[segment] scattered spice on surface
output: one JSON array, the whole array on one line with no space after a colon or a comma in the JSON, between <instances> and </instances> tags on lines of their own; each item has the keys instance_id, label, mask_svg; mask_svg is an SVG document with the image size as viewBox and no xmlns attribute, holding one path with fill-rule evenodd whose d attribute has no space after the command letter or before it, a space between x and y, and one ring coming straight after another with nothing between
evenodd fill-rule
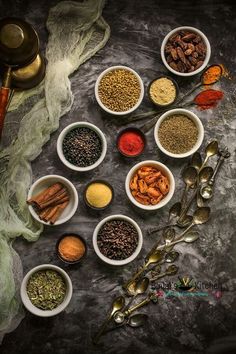
<instances>
[{"instance_id":1,"label":"scattered spice on surface","mask_svg":"<svg viewBox=\"0 0 236 354\"><path fill-rule=\"evenodd\" d=\"M206 90L198 94L194 99L194 103L202 110L209 109L216 107L219 102L223 97L224 95L222 91L210 89L208 90Z\"/></svg>"},{"instance_id":2,"label":"scattered spice on surface","mask_svg":"<svg viewBox=\"0 0 236 354\"><path fill-rule=\"evenodd\" d=\"M130 182L130 186L131 192L134 198L140 203L144 205L156 205L166 196L169 191L169 181L167 177L163 175L163 173L156 168L152 166L144 166L139 168L132 178Z\"/></svg>"},{"instance_id":3,"label":"scattered spice on surface","mask_svg":"<svg viewBox=\"0 0 236 354\"><path fill-rule=\"evenodd\" d=\"M185 73L193 72L202 66L204 62L206 55L207 48L201 36L197 33L186 30L182 30L173 34L169 39L166 44L164 49L167 62L171 68L178 72Z\"/></svg>"},{"instance_id":4,"label":"scattered spice on surface","mask_svg":"<svg viewBox=\"0 0 236 354\"><path fill-rule=\"evenodd\" d=\"M159 105L168 105L172 103L175 100L176 96L176 88L173 82L173 81L168 78L164 77L157 79L151 83L149 90L150 97L153 102Z\"/></svg>"},{"instance_id":5,"label":"scattered spice on surface","mask_svg":"<svg viewBox=\"0 0 236 354\"><path fill-rule=\"evenodd\" d=\"M126 259L132 255L136 249L138 244L138 233L135 227L130 223L126 221L120 220L112 220L104 223L100 229L98 233L97 241L98 247L101 253L105 256L110 259L117 260L121 260Z\"/></svg>"},{"instance_id":6,"label":"scattered spice on surface","mask_svg":"<svg viewBox=\"0 0 236 354\"><path fill-rule=\"evenodd\" d=\"M58 249L60 255L65 261L72 262L78 261L84 254L85 252L85 247L84 243L79 237L72 235L67 235L59 242Z\"/></svg>"},{"instance_id":7,"label":"scattered spice on surface","mask_svg":"<svg viewBox=\"0 0 236 354\"><path fill-rule=\"evenodd\" d=\"M195 124L190 118L185 115L180 114L176 114L168 117L161 123L159 128L158 135L161 145L168 151L175 154L180 154L185 153L192 149L195 144L196 144L198 136L198 130Z\"/></svg>"},{"instance_id":8,"label":"scattered spice on surface","mask_svg":"<svg viewBox=\"0 0 236 354\"><path fill-rule=\"evenodd\" d=\"M92 165L100 158L102 151L102 143L100 138L97 133L93 130L89 128L85 127L78 127L68 132L63 141L63 153L67 161L71 162L70 163L79 167L86 167Z\"/></svg>"},{"instance_id":9,"label":"scattered spice on surface","mask_svg":"<svg viewBox=\"0 0 236 354\"><path fill-rule=\"evenodd\" d=\"M99 208L103 208L107 206L111 202L112 198L112 191L110 187L107 184L99 182L95 182L90 184L86 190L85 196L87 201L92 207Z\"/></svg>"},{"instance_id":10,"label":"scattered spice on surface","mask_svg":"<svg viewBox=\"0 0 236 354\"><path fill-rule=\"evenodd\" d=\"M27 286L27 293L32 304L38 308L44 310L52 310L60 305L63 301L65 297L67 288L65 282L63 278L57 271L48 269L48 270L37 271L32 275L28 281Z\"/></svg>"},{"instance_id":11,"label":"scattered spice on surface","mask_svg":"<svg viewBox=\"0 0 236 354\"><path fill-rule=\"evenodd\" d=\"M116 112L123 112L127 111L136 105L139 99L141 91L140 84L138 79L135 74L130 71L126 69L116 69L111 71L104 75L99 84L98 91L99 97L102 103L109 109Z\"/></svg>"},{"instance_id":12,"label":"scattered spice on surface","mask_svg":"<svg viewBox=\"0 0 236 354\"><path fill-rule=\"evenodd\" d=\"M221 78L222 74L222 69L220 65L211 65L203 74L202 79L202 83L205 85L209 85L213 84L219 80Z\"/></svg>"},{"instance_id":13,"label":"scattered spice on surface","mask_svg":"<svg viewBox=\"0 0 236 354\"><path fill-rule=\"evenodd\" d=\"M122 133L121 134L118 140L118 147L121 153L128 156L136 156L140 154L143 150L145 145L144 139L142 135L138 130L130 129L131 130L127 130Z\"/></svg>"},{"instance_id":14,"label":"scattered spice on surface","mask_svg":"<svg viewBox=\"0 0 236 354\"><path fill-rule=\"evenodd\" d=\"M230 71L226 68L224 64L220 64L220 65L222 69L222 76L230 80L232 80L232 77Z\"/></svg>"},{"instance_id":15,"label":"scattered spice on surface","mask_svg":"<svg viewBox=\"0 0 236 354\"><path fill-rule=\"evenodd\" d=\"M27 203L33 207L41 220L45 222L49 222L50 224L54 224L59 218L69 203L69 194L65 186L60 183L55 183L42 191L38 194L27 200Z\"/></svg>"}]
</instances>

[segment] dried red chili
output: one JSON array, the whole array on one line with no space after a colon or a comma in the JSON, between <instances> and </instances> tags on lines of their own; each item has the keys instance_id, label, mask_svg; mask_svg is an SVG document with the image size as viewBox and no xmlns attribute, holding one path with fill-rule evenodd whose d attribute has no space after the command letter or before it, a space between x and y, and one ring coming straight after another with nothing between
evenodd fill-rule
<instances>
[{"instance_id":1,"label":"dried red chili","mask_svg":"<svg viewBox=\"0 0 236 354\"><path fill-rule=\"evenodd\" d=\"M223 97L224 93L222 91L210 89L208 90L206 90L198 94L194 99L194 103L199 106L199 108L204 110L207 109L214 108Z\"/></svg>"},{"instance_id":2,"label":"dried red chili","mask_svg":"<svg viewBox=\"0 0 236 354\"><path fill-rule=\"evenodd\" d=\"M138 155L143 151L145 143L141 133L135 130L128 130L121 134L119 138L118 139L118 147L121 153L122 153L129 156L134 156Z\"/></svg>"}]
</instances>

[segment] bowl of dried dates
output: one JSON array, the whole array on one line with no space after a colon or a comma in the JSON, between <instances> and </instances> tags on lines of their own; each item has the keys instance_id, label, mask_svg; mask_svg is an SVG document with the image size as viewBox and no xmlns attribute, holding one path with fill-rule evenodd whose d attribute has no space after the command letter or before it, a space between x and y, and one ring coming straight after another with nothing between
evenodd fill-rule
<instances>
[{"instance_id":1,"label":"bowl of dried dates","mask_svg":"<svg viewBox=\"0 0 236 354\"><path fill-rule=\"evenodd\" d=\"M193 27L184 26L176 28L167 34L162 43L161 50L161 54L162 60L167 69L173 73L180 76L190 76L195 75L202 71L207 65L209 61L211 53L211 49L210 44L206 36L199 30Z\"/></svg>"}]
</instances>

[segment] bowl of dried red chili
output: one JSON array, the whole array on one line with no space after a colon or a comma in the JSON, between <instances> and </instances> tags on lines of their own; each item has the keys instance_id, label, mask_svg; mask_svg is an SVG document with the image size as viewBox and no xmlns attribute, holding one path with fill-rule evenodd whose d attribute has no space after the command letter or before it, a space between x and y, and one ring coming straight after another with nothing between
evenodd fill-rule
<instances>
[{"instance_id":1,"label":"bowl of dried red chili","mask_svg":"<svg viewBox=\"0 0 236 354\"><path fill-rule=\"evenodd\" d=\"M167 166L158 161L152 160L147 160L139 163L132 167L130 171L128 172L125 183L125 187L126 193L130 201L136 206L144 210L153 211L163 207L170 201L173 196L175 188L175 182L174 177L172 173Z\"/></svg>"},{"instance_id":2,"label":"bowl of dried red chili","mask_svg":"<svg viewBox=\"0 0 236 354\"><path fill-rule=\"evenodd\" d=\"M117 148L122 155L126 157L136 157L140 155L143 151L145 147L146 143L146 139L144 133L139 129L134 127L130 127L123 130L118 134L117 141Z\"/></svg>"}]
</instances>

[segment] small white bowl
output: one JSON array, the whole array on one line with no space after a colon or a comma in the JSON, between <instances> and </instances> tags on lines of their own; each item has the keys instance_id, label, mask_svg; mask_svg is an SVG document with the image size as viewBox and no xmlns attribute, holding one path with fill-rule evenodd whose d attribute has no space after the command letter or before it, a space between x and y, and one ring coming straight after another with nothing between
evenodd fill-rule
<instances>
[{"instance_id":1,"label":"small white bowl","mask_svg":"<svg viewBox=\"0 0 236 354\"><path fill-rule=\"evenodd\" d=\"M178 27L169 32L165 37L162 43L161 48L161 57L163 62L167 69L176 75L186 77L195 75L201 72L208 64L210 59L211 53L211 47L209 41L203 32L194 27L184 26L180 27ZM176 33L177 32L181 31L183 30L188 30L197 34L201 36L202 39L206 46L206 55L203 64L196 70L192 72L188 73L182 73L177 71L170 67L168 63L167 62L165 55L165 47L170 37Z\"/></svg>"},{"instance_id":2,"label":"small white bowl","mask_svg":"<svg viewBox=\"0 0 236 354\"><path fill-rule=\"evenodd\" d=\"M60 159L64 165L71 169L75 171L84 172L91 170L99 166L105 157L107 150L107 144L106 139L103 133L98 127L93 124L83 121L79 122L73 123L64 128L60 134L57 141L57 152ZM102 151L101 155L97 161L93 164L89 166L85 167L80 167L70 163L65 157L63 153L63 149L62 147L63 141L66 135L72 130L79 127L85 127L90 129L94 131L100 137L102 145Z\"/></svg>"},{"instance_id":3,"label":"small white bowl","mask_svg":"<svg viewBox=\"0 0 236 354\"><path fill-rule=\"evenodd\" d=\"M197 115L190 111L185 109L172 109L162 115L158 120L155 126L154 131L154 138L158 147L162 152L171 157L178 158L185 158L192 155L195 152L199 149L203 141L204 135L204 128L201 121L198 117ZM166 118L176 114L182 114L186 116L192 120L195 123L199 133L198 138L196 143L193 147L192 149L185 153L179 154L175 154L166 150L161 144L158 135L159 128L161 124Z\"/></svg>"},{"instance_id":4,"label":"small white bowl","mask_svg":"<svg viewBox=\"0 0 236 354\"><path fill-rule=\"evenodd\" d=\"M95 95L97 102L101 108L105 111L110 114L119 116L128 114L134 112L140 105L143 99L144 95L144 87L143 82L141 78L138 73L129 67L120 65L116 65L118 66L113 66L108 68L101 73L98 77L96 81L95 88ZM99 85L101 80L108 72L113 71L118 69L122 69L127 70L134 74L137 78L139 82L140 86L140 90L141 90L139 99L135 105L133 107L126 111L120 112L113 111L104 105L100 99L98 92Z\"/></svg>"},{"instance_id":5,"label":"small white bowl","mask_svg":"<svg viewBox=\"0 0 236 354\"><path fill-rule=\"evenodd\" d=\"M143 238L141 230L137 223L134 220L127 216L119 214L115 215L112 215L105 218L99 222L95 229L93 233L93 246L96 253L99 258L106 263L115 266L122 266L129 263L135 259L137 257L141 250L143 243ZM104 225L104 223L112 220L123 220L128 222L134 226L138 233L138 244L136 249L133 254L129 257L123 260L113 260L105 256L101 253L97 244L97 239L100 228Z\"/></svg>"},{"instance_id":6,"label":"small white bowl","mask_svg":"<svg viewBox=\"0 0 236 354\"><path fill-rule=\"evenodd\" d=\"M67 188L69 195L69 203L60 216L56 222L52 225L40 219L34 208L29 204L29 210L32 216L38 221L46 225L53 226L62 224L69 220L75 213L77 209L78 205L78 194L73 184L69 180L64 177L57 175L47 175L42 177L34 182L30 189L28 193L28 200L50 186L57 182L61 183Z\"/></svg>"},{"instance_id":7,"label":"small white bowl","mask_svg":"<svg viewBox=\"0 0 236 354\"><path fill-rule=\"evenodd\" d=\"M23 279L21 286L20 293L22 301L27 310L31 312L33 314L40 317L49 317L54 316L58 314L64 310L68 305L71 299L73 290L72 283L68 275L64 270L57 266L50 264L44 264L35 267L28 272ZM44 270L48 269L57 271L64 279L66 284L67 290L65 297L62 303L57 307L51 310L44 310L40 309L33 305L28 296L27 291L27 284L30 278L35 272Z\"/></svg>"},{"instance_id":8,"label":"small white bowl","mask_svg":"<svg viewBox=\"0 0 236 354\"><path fill-rule=\"evenodd\" d=\"M134 165L128 173L126 178L125 185L126 193L130 201L136 206L144 210L146 210L153 211L161 208L167 204L171 199L174 193L175 187L175 181L172 173L167 166L166 166L160 162L152 160L146 160ZM133 196L130 189L130 181L137 170L144 166L151 166L158 169L160 171L168 178L170 184L170 188L168 193L158 204L154 205L144 205L138 202Z\"/></svg>"}]
</instances>

